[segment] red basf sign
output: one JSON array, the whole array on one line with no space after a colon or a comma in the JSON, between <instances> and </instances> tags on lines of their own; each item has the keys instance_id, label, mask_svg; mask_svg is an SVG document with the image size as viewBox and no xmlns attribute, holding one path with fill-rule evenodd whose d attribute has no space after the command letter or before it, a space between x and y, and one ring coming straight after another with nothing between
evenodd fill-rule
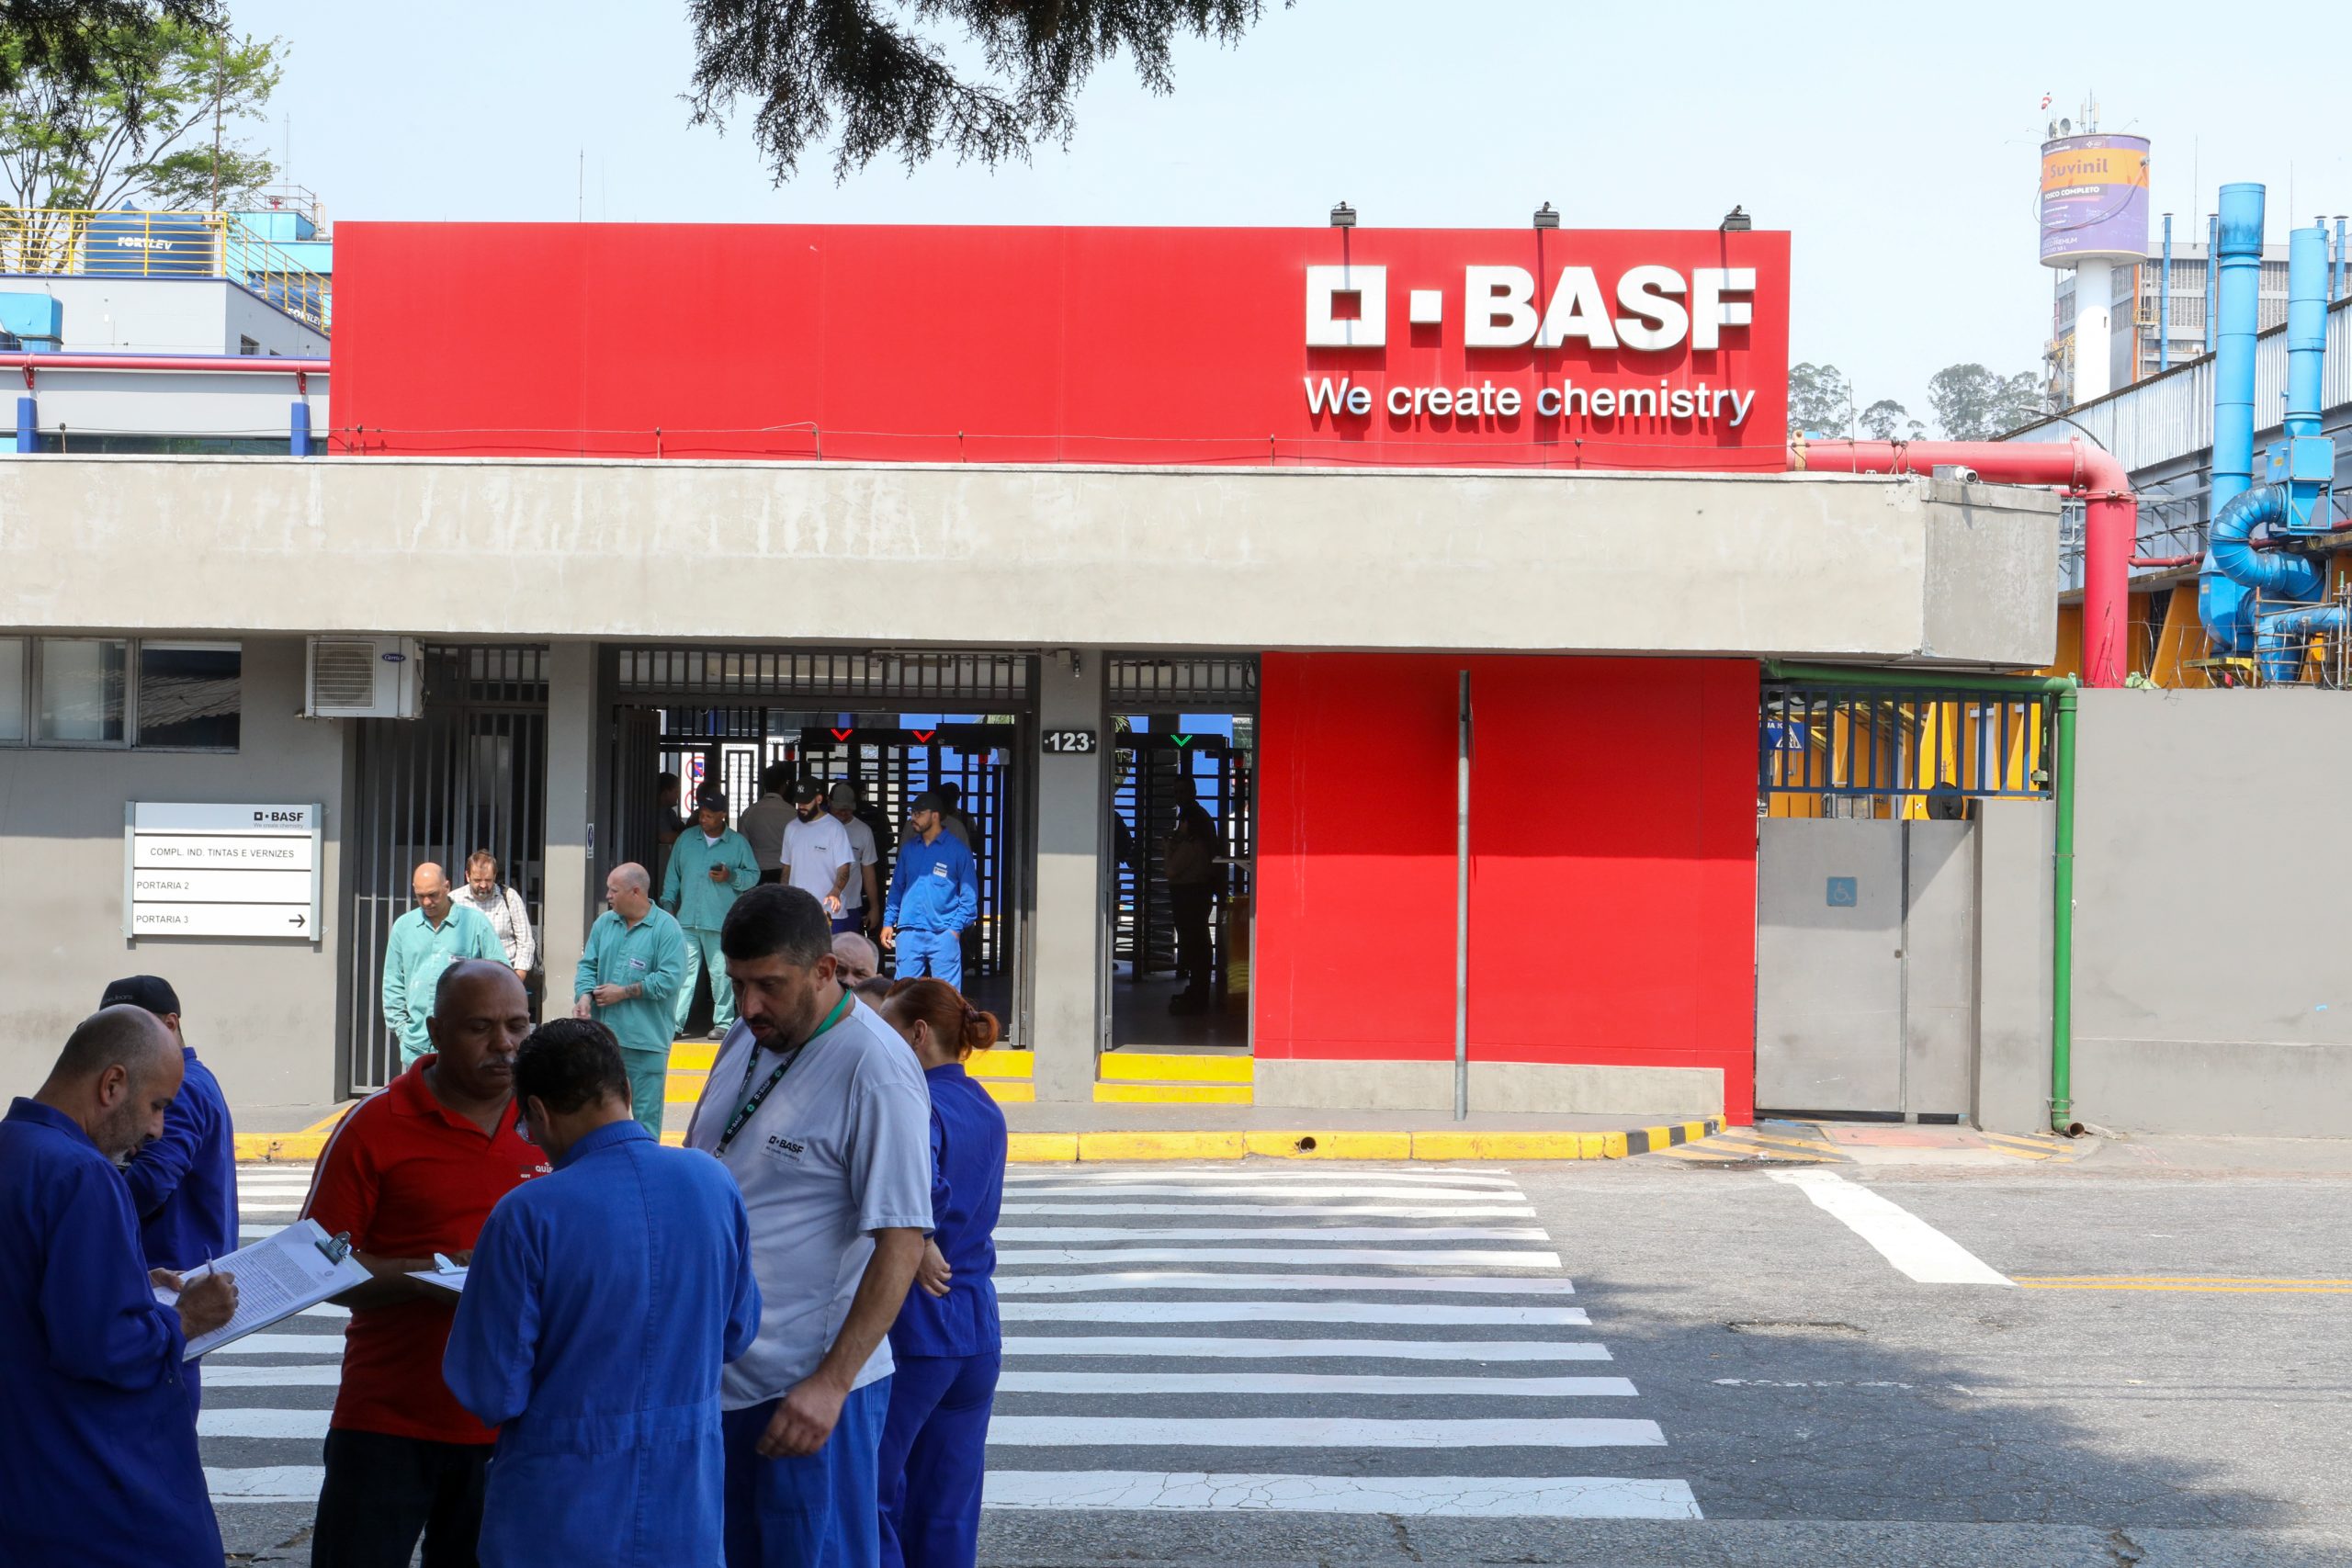
<instances>
[{"instance_id":1,"label":"red basf sign","mask_svg":"<svg viewBox=\"0 0 2352 1568\"><path fill-rule=\"evenodd\" d=\"M455 224L350 223L338 227L334 449L367 453L1204 465L1303 464L1753 470L1784 468L1789 236L1776 232Z\"/></svg>"}]
</instances>

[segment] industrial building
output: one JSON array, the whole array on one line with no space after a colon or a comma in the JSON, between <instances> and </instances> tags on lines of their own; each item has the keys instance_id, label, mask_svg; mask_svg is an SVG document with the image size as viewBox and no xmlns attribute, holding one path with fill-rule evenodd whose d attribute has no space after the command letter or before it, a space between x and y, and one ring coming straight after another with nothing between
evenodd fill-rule
<instances>
[{"instance_id":1,"label":"industrial building","mask_svg":"<svg viewBox=\"0 0 2352 1568\"><path fill-rule=\"evenodd\" d=\"M232 1098L261 1126L383 1083L393 1059L376 1001L382 945L416 863L490 849L541 927L546 1006L560 1006L609 867L660 857L659 774L724 785L739 810L764 769L855 782L886 844L915 791L958 784L984 877L967 987L1009 1025L989 1079L1014 1102L1254 1102L1314 1124L1376 1113L1751 1117L1758 1106L2039 1127L2075 1118L2237 1130L2283 1101L2210 1091L2230 1063L2175 1053L2158 1092L2130 1092L2155 1043L2086 1028L2052 920L2079 902L2086 962L2106 952L2089 897L2062 898L2052 835L2079 829L2086 876L2108 848L2092 793L2166 733L2113 638L2069 660L2058 629L2066 496L2089 506L2093 597L2126 598L2132 502L2089 441L1915 460L1784 440L1789 236L1733 224L1690 232L1370 230L1297 231L343 224L328 365L239 373L226 355L112 375L243 377L231 390L294 427L272 453L80 451L35 438L0 469L0 863L44 895L37 941L11 956L0 1011L22 1040L51 1039L126 967L172 974ZM1216 822L1214 1005L1175 1012L1165 835L1186 796ZM2201 1040L2254 1040L2267 1025L2233 995L2207 1009ZM2309 1117L2346 1092L2325 1074L2294 1087ZM2057 662L2096 689L2023 679Z\"/></svg>"}]
</instances>

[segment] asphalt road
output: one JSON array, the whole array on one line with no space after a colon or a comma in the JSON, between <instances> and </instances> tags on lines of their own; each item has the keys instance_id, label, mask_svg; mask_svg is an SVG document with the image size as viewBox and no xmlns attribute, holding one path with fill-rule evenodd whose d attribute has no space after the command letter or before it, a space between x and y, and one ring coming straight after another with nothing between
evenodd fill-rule
<instances>
[{"instance_id":1,"label":"asphalt road","mask_svg":"<svg viewBox=\"0 0 2352 1568\"><path fill-rule=\"evenodd\" d=\"M2345 1176L2191 1169L2109 1150L2084 1163L1989 1169L1836 1166L1798 1173L1653 1158L1519 1168L1295 1164L1016 1168L1001 1231L1008 1357L993 1435L983 1562L1001 1565L1453 1563L1765 1564L2337 1564L2352 1561L2346 1383L2352 1382L2352 1218ZM301 1562L339 1321L298 1318L260 1353L209 1360L204 1446L233 1561ZM282 1222L297 1175L247 1179L250 1223Z\"/></svg>"}]
</instances>

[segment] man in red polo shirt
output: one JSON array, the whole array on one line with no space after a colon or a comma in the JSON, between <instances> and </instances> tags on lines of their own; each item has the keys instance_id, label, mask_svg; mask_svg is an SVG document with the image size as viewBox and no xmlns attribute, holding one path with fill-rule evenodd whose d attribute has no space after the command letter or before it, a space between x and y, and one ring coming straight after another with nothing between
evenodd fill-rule
<instances>
[{"instance_id":1,"label":"man in red polo shirt","mask_svg":"<svg viewBox=\"0 0 2352 1568\"><path fill-rule=\"evenodd\" d=\"M374 1280L337 1299L352 1310L341 1382L324 1448L324 1475L311 1545L315 1568L406 1568L422 1533L424 1568L473 1568L486 1472L497 1432L463 1411L442 1380L442 1363L458 1297L408 1277L411 1271L433 1269L435 1251L463 1264L496 1201L523 1181L549 1171L542 1152L524 1137L512 1093L513 1060L533 1024L523 984L504 964L470 960L450 964L440 976L427 1029L433 1050L345 1115L321 1157L304 1213L331 1233L345 1231Z\"/></svg>"}]
</instances>

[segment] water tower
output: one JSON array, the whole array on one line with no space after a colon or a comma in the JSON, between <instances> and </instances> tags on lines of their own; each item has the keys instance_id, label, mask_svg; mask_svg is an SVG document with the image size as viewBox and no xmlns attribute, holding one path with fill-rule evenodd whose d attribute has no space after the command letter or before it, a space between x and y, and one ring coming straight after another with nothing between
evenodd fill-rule
<instances>
[{"instance_id":1,"label":"water tower","mask_svg":"<svg viewBox=\"0 0 2352 1568\"><path fill-rule=\"evenodd\" d=\"M2149 141L2144 138L2098 133L2092 107L2080 129L2065 120L2054 121L2041 148L2040 217L2041 262L2046 266L2075 269L2072 401L2078 404L2104 395L2113 388L2111 355L2114 267L2141 265L2148 255Z\"/></svg>"}]
</instances>

